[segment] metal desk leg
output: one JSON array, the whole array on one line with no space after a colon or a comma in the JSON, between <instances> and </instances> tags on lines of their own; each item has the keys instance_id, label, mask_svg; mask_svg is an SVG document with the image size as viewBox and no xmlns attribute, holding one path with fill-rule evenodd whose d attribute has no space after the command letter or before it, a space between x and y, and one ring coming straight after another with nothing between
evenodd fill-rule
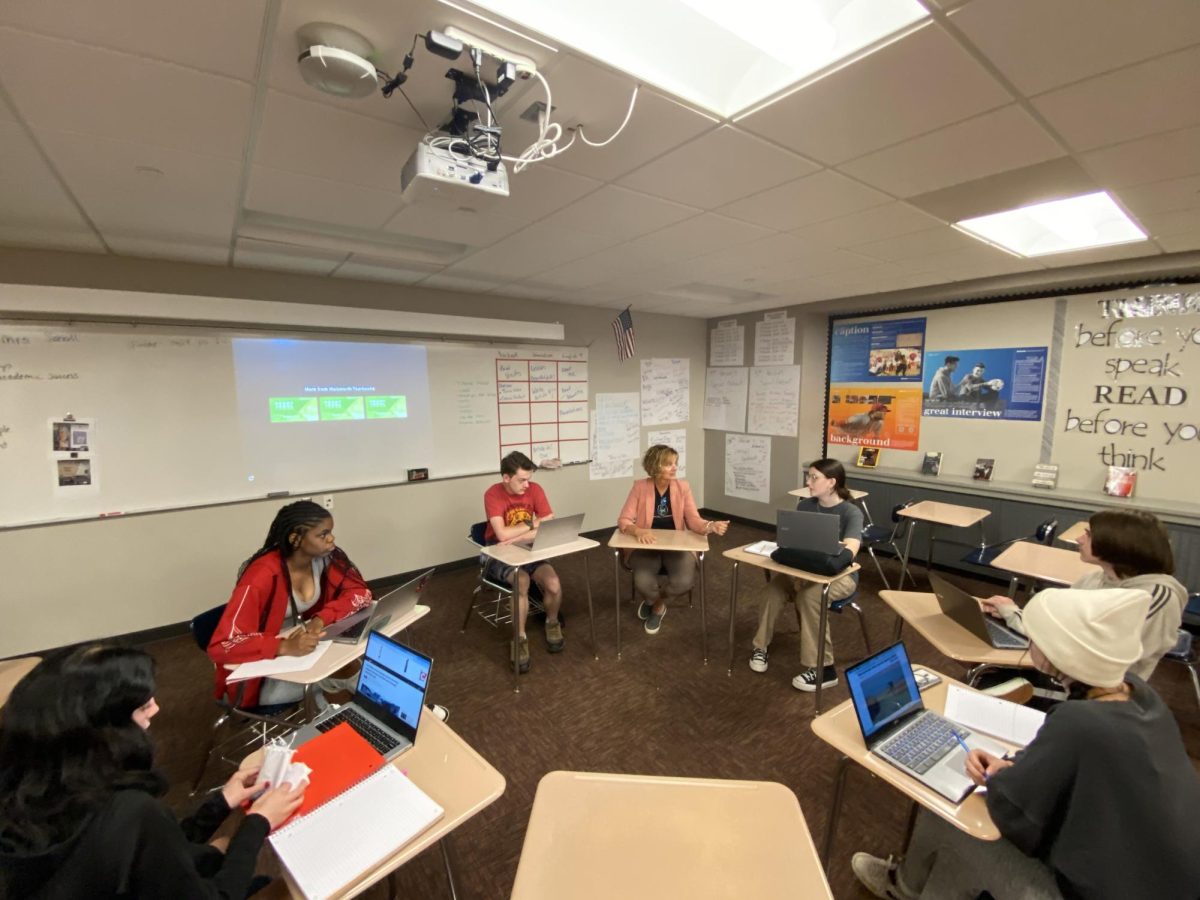
<instances>
[{"instance_id":1,"label":"metal desk leg","mask_svg":"<svg viewBox=\"0 0 1200 900\"><path fill-rule=\"evenodd\" d=\"M729 632L728 637L729 649L728 674L731 678L734 653L734 640L738 575L739 563L735 559L731 575L731 584L729 610Z\"/></svg>"},{"instance_id":2,"label":"metal desk leg","mask_svg":"<svg viewBox=\"0 0 1200 900\"><path fill-rule=\"evenodd\" d=\"M827 582L823 587L821 595L821 604L817 640L817 656L818 660L816 664L817 675L815 697L815 714L820 716L821 710L824 660L824 648L826 632L828 625L828 596L831 584Z\"/></svg>"},{"instance_id":3,"label":"metal desk leg","mask_svg":"<svg viewBox=\"0 0 1200 900\"><path fill-rule=\"evenodd\" d=\"M442 838L439 842L450 893L452 900L457 900L457 895L452 863L448 843L449 835Z\"/></svg>"},{"instance_id":4,"label":"metal desk leg","mask_svg":"<svg viewBox=\"0 0 1200 900\"><path fill-rule=\"evenodd\" d=\"M701 552L698 557L698 561L700 582L700 597L703 659L705 665L708 665L707 638L706 609L705 593L704 560L705 553Z\"/></svg>"},{"instance_id":5,"label":"metal desk leg","mask_svg":"<svg viewBox=\"0 0 1200 900\"><path fill-rule=\"evenodd\" d=\"M937 523L929 523L929 538L927 548L927 552L926 569L927 579L932 570L932 563L937 527Z\"/></svg>"},{"instance_id":6,"label":"metal desk leg","mask_svg":"<svg viewBox=\"0 0 1200 900\"><path fill-rule=\"evenodd\" d=\"M318 689L316 683L309 683L304 686L303 702L305 722L311 722L315 717L317 713L315 697L315 693Z\"/></svg>"},{"instance_id":7,"label":"metal desk leg","mask_svg":"<svg viewBox=\"0 0 1200 900\"><path fill-rule=\"evenodd\" d=\"M585 574L586 593L587 599L594 658L599 659L595 625L592 592L590 580L590 570L586 551L583 555Z\"/></svg>"},{"instance_id":8,"label":"metal desk leg","mask_svg":"<svg viewBox=\"0 0 1200 900\"><path fill-rule=\"evenodd\" d=\"M832 801L826 827L826 832L821 857L822 866L828 872L829 861L844 791L844 787L850 762L849 758L842 754L839 761L838 769L834 782L834 789Z\"/></svg>"},{"instance_id":9,"label":"metal desk leg","mask_svg":"<svg viewBox=\"0 0 1200 900\"><path fill-rule=\"evenodd\" d=\"M617 659L621 660L621 608L619 558L620 550L614 550L614 590L615 602Z\"/></svg>"},{"instance_id":10,"label":"metal desk leg","mask_svg":"<svg viewBox=\"0 0 1200 900\"><path fill-rule=\"evenodd\" d=\"M897 591L903 590L903 584L905 575L907 571L910 554L913 533L917 525L917 520L911 520L907 533L901 573L897 587Z\"/></svg>"},{"instance_id":11,"label":"metal desk leg","mask_svg":"<svg viewBox=\"0 0 1200 900\"><path fill-rule=\"evenodd\" d=\"M515 583L514 590L510 596L511 610L512 651L511 660L514 676L514 693L520 693L519 681L520 677L519 658L519 607L520 603L519 592L519 579L520 573L518 569L513 576Z\"/></svg>"}]
</instances>

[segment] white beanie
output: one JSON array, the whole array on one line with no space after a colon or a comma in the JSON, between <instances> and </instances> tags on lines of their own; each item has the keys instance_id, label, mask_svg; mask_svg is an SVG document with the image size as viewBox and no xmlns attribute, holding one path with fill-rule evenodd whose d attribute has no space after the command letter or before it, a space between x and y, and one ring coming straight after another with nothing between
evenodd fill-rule
<instances>
[{"instance_id":1,"label":"white beanie","mask_svg":"<svg viewBox=\"0 0 1200 900\"><path fill-rule=\"evenodd\" d=\"M1024 609L1023 622L1029 639L1060 672L1072 679L1096 687L1114 687L1122 683L1128 670L1142 655L1141 633L1151 602L1150 595L1143 590L1115 588L1098 590L1076 589L1046 589L1035 595Z\"/></svg>"}]
</instances>

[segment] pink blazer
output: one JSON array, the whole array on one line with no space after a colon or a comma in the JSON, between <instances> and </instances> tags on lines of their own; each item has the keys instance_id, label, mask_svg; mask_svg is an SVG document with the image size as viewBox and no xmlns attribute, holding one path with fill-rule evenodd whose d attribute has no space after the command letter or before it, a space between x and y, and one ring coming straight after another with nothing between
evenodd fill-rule
<instances>
[{"instance_id":1,"label":"pink blazer","mask_svg":"<svg viewBox=\"0 0 1200 900\"><path fill-rule=\"evenodd\" d=\"M646 478L635 481L618 518L618 528L625 528L631 525L641 528L651 528L653 524L653 510L655 499L654 479ZM687 529L699 534L704 534L708 523L699 514L689 485L686 481L676 479L669 483L669 495L676 531Z\"/></svg>"}]
</instances>

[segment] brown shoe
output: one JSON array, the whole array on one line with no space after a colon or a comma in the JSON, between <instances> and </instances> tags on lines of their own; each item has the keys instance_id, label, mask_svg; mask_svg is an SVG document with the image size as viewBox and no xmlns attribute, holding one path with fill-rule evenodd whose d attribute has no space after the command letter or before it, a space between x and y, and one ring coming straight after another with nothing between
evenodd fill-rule
<instances>
[{"instance_id":1,"label":"brown shoe","mask_svg":"<svg viewBox=\"0 0 1200 900\"><path fill-rule=\"evenodd\" d=\"M557 620L546 620L545 625L545 631L548 651L551 653L560 653L564 648L564 638L561 623Z\"/></svg>"},{"instance_id":2,"label":"brown shoe","mask_svg":"<svg viewBox=\"0 0 1200 900\"><path fill-rule=\"evenodd\" d=\"M524 674L528 672L530 665L530 655L528 645L528 640L526 636L520 636L518 646L518 669L520 674ZM510 650L510 664L512 660L511 648Z\"/></svg>"}]
</instances>

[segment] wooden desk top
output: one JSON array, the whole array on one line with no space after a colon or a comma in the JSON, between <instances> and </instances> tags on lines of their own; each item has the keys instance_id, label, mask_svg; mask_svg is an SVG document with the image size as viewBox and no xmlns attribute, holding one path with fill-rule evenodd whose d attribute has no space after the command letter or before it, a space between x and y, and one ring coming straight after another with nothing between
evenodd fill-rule
<instances>
[{"instance_id":1,"label":"wooden desk top","mask_svg":"<svg viewBox=\"0 0 1200 900\"><path fill-rule=\"evenodd\" d=\"M709 550L708 537L686 530L674 530L660 529L654 530L655 542L651 544L640 543L636 538L621 533L619 529L615 529L608 543L609 548L617 549L665 551L687 551L705 553Z\"/></svg>"},{"instance_id":2,"label":"wooden desk top","mask_svg":"<svg viewBox=\"0 0 1200 900\"><path fill-rule=\"evenodd\" d=\"M942 654L956 661L971 664L980 663L1000 666L1034 668L1027 651L1013 649L999 649L993 647L943 613L933 593L884 590L879 595L903 620Z\"/></svg>"},{"instance_id":3,"label":"wooden desk top","mask_svg":"<svg viewBox=\"0 0 1200 900\"><path fill-rule=\"evenodd\" d=\"M920 501L898 511L898 515L917 520L955 527L970 527L990 515L990 510L969 507L935 501Z\"/></svg>"},{"instance_id":4,"label":"wooden desk top","mask_svg":"<svg viewBox=\"0 0 1200 900\"><path fill-rule=\"evenodd\" d=\"M832 576L813 573L781 565L768 557L746 551L748 544L740 547L724 551L722 555L736 562L748 564L774 572L792 576L808 582L820 584L830 583L858 571L861 567L858 563L853 563L842 571Z\"/></svg>"},{"instance_id":5,"label":"wooden desk top","mask_svg":"<svg viewBox=\"0 0 1200 900\"><path fill-rule=\"evenodd\" d=\"M1089 525L1088 520L1083 520L1075 523L1058 536L1058 540L1073 545L1078 544L1079 539L1083 532L1087 530Z\"/></svg>"},{"instance_id":6,"label":"wooden desk top","mask_svg":"<svg viewBox=\"0 0 1200 900\"><path fill-rule=\"evenodd\" d=\"M526 546L513 543L489 545L480 549L482 553L510 566L519 566L550 559L600 546L599 542L583 537L578 537L573 541L538 551L532 551Z\"/></svg>"},{"instance_id":7,"label":"wooden desk top","mask_svg":"<svg viewBox=\"0 0 1200 900\"><path fill-rule=\"evenodd\" d=\"M973 792L957 806L904 772L872 753L866 748L851 700L847 700L812 721L811 728L816 735L839 752L959 829L977 838L996 841L1001 835L988 814L984 795ZM943 712L949 682L970 689L939 672L943 680L922 693L925 706L938 713Z\"/></svg>"},{"instance_id":8,"label":"wooden desk top","mask_svg":"<svg viewBox=\"0 0 1200 900\"><path fill-rule=\"evenodd\" d=\"M670 897L773 900L833 897L794 792L780 783L643 776L556 771L545 775L538 784L511 900L597 900L620 897L624 900L660 900Z\"/></svg>"},{"instance_id":9,"label":"wooden desk top","mask_svg":"<svg viewBox=\"0 0 1200 900\"><path fill-rule=\"evenodd\" d=\"M335 897L350 897L358 894L429 847L503 795L506 784L504 777L459 736L437 717L427 713L422 715L417 740L412 749L402 754L394 763L423 791L444 809L445 813L441 819L386 859L346 885ZM284 879L273 882L263 893L264 897L303 897L284 869Z\"/></svg>"},{"instance_id":10,"label":"wooden desk top","mask_svg":"<svg viewBox=\"0 0 1200 900\"><path fill-rule=\"evenodd\" d=\"M1081 561L1078 551L1048 546L1028 541L1020 541L1011 545L991 562L993 567L1019 575L1061 585L1069 585L1087 575L1099 571L1099 566Z\"/></svg>"},{"instance_id":11,"label":"wooden desk top","mask_svg":"<svg viewBox=\"0 0 1200 900\"><path fill-rule=\"evenodd\" d=\"M328 650L309 669L270 676L276 680L305 685L313 684L327 678L344 666L361 657L365 652L367 640L354 644L332 642ZM430 607L418 604L411 612L387 624L380 632L390 637L421 619L430 612ZM232 666L232 670L236 672L237 666Z\"/></svg>"},{"instance_id":12,"label":"wooden desk top","mask_svg":"<svg viewBox=\"0 0 1200 900\"><path fill-rule=\"evenodd\" d=\"M42 658L35 656L0 661L0 706L4 705L16 684L40 662Z\"/></svg>"},{"instance_id":13,"label":"wooden desk top","mask_svg":"<svg viewBox=\"0 0 1200 900\"><path fill-rule=\"evenodd\" d=\"M809 488L805 486L789 491L789 495L799 498L809 498L811 495ZM855 489L848 489L851 499L857 501L869 496L869 492Z\"/></svg>"}]
</instances>

